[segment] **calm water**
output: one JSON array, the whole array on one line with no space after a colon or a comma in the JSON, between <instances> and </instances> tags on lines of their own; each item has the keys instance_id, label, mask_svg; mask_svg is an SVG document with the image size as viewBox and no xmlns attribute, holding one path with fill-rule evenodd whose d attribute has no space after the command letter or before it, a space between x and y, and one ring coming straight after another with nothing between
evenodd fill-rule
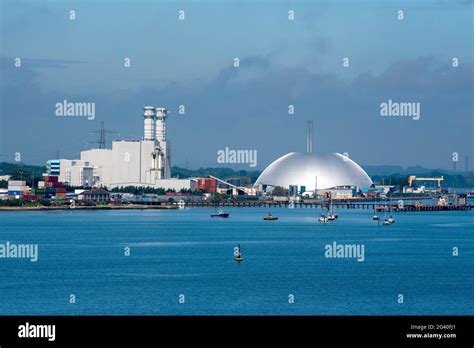
<instances>
[{"instance_id":1,"label":"calm water","mask_svg":"<svg viewBox=\"0 0 474 348\"><path fill-rule=\"evenodd\" d=\"M230 219L210 219L211 209L197 208L176 211L122 211L0 212L0 242L39 244L39 260L35 264L26 259L0 259L0 314L74 315L79 314L131 315L252 314L279 315L423 314L427 315L474 314L474 212L396 213L396 224L388 227L378 227L371 219L371 211L339 210L340 221L325 225L316 222L317 211L313 209L272 209L273 214L280 217L279 221L262 221L269 208L229 208ZM364 244L365 260L324 258L324 246L333 243ZM239 264L233 261L233 247L241 243L244 262ZM76 304L69 304L69 294L76 294ZM452 256L452 247L459 247L459 257ZM404 294L404 304L397 303L398 294ZM185 294L185 304L179 304L179 294ZM288 303L288 294L294 294L295 303ZM131 247L131 256L124 256L124 249Z\"/></svg>"}]
</instances>

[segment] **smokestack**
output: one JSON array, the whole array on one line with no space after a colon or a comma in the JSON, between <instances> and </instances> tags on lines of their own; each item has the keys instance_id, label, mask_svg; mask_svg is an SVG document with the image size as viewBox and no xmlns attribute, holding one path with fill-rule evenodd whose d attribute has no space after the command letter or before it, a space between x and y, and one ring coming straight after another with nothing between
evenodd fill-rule
<instances>
[{"instance_id":1,"label":"smokestack","mask_svg":"<svg viewBox=\"0 0 474 348\"><path fill-rule=\"evenodd\" d=\"M307 122L307 153L311 154L313 149L313 122L309 120Z\"/></svg>"},{"instance_id":2,"label":"smokestack","mask_svg":"<svg viewBox=\"0 0 474 348\"><path fill-rule=\"evenodd\" d=\"M145 106L144 109L144 140L154 140L155 132L155 119L154 121L155 116L154 107L150 106Z\"/></svg>"},{"instance_id":3,"label":"smokestack","mask_svg":"<svg viewBox=\"0 0 474 348\"><path fill-rule=\"evenodd\" d=\"M168 112L166 108L160 107L158 107L154 110L156 110L156 134L155 136L156 140L161 141L166 141L166 120Z\"/></svg>"}]
</instances>

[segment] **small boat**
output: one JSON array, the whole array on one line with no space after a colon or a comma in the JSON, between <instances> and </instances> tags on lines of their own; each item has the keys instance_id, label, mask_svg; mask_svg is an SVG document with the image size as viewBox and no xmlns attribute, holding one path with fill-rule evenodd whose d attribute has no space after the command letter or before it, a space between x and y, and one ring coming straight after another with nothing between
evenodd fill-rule
<instances>
[{"instance_id":1,"label":"small boat","mask_svg":"<svg viewBox=\"0 0 474 348\"><path fill-rule=\"evenodd\" d=\"M395 220L391 214L390 214L388 218L386 217L387 215L387 209L390 213L392 209L392 207L390 203L391 202L391 198L390 196L388 207L385 208L385 218L383 224L384 225L386 226L391 225L395 223Z\"/></svg>"},{"instance_id":2,"label":"small boat","mask_svg":"<svg viewBox=\"0 0 474 348\"><path fill-rule=\"evenodd\" d=\"M326 215L322 214L318 219L319 222L324 223L328 222L328 217Z\"/></svg>"},{"instance_id":3,"label":"small boat","mask_svg":"<svg viewBox=\"0 0 474 348\"><path fill-rule=\"evenodd\" d=\"M278 217L273 216L271 212L269 212L268 215L263 218L263 220L271 221L278 220Z\"/></svg>"},{"instance_id":4,"label":"small boat","mask_svg":"<svg viewBox=\"0 0 474 348\"><path fill-rule=\"evenodd\" d=\"M390 215L390 217L389 218L385 218L383 224L384 225L391 225L395 223L395 219Z\"/></svg>"},{"instance_id":5,"label":"small boat","mask_svg":"<svg viewBox=\"0 0 474 348\"><path fill-rule=\"evenodd\" d=\"M211 217L228 218L230 214L228 213L224 213L220 208L217 213L218 214L211 214Z\"/></svg>"},{"instance_id":6,"label":"small boat","mask_svg":"<svg viewBox=\"0 0 474 348\"><path fill-rule=\"evenodd\" d=\"M329 211L327 216L327 220L330 221L334 221L338 219L338 214L335 214L332 202L332 197L330 197L330 204Z\"/></svg>"},{"instance_id":7,"label":"small boat","mask_svg":"<svg viewBox=\"0 0 474 348\"><path fill-rule=\"evenodd\" d=\"M236 256L234 260L239 263L243 261L243 258L241 254L240 244L239 244L236 249L235 256Z\"/></svg>"},{"instance_id":8,"label":"small boat","mask_svg":"<svg viewBox=\"0 0 474 348\"><path fill-rule=\"evenodd\" d=\"M379 221L380 219L378 215L376 213L377 197L375 197L373 208L373 212L374 214L372 218L375 221Z\"/></svg>"}]
</instances>

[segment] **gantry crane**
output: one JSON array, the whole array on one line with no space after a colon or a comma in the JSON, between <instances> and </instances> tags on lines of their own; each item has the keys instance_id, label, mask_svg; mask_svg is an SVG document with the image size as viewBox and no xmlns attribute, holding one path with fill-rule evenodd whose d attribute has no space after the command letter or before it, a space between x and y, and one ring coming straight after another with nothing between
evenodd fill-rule
<instances>
[{"instance_id":1,"label":"gantry crane","mask_svg":"<svg viewBox=\"0 0 474 348\"><path fill-rule=\"evenodd\" d=\"M438 183L437 187L440 188L441 188L441 181L445 180L443 176L439 177L416 177L415 175L411 175L408 179L408 186L411 187L414 180L415 181L437 181Z\"/></svg>"}]
</instances>

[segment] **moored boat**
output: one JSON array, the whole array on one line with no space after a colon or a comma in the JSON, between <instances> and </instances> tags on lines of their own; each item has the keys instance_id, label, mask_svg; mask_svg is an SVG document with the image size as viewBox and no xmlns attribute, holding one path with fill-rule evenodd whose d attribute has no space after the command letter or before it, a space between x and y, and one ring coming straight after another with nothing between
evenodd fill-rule
<instances>
[{"instance_id":1,"label":"moored boat","mask_svg":"<svg viewBox=\"0 0 474 348\"><path fill-rule=\"evenodd\" d=\"M263 220L271 221L278 220L278 217L273 216L271 212L269 212L268 215L263 218Z\"/></svg>"},{"instance_id":2,"label":"moored boat","mask_svg":"<svg viewBox=\"0 0 474 348\"><path fill-rule=\"evenodd\" d=\"M221 210L220 208L217 213L218 214L211 214L211 217L226 218L228 218L230 214L228 213L223 212L222 208Z\"/></svg>"}]
</instances>

